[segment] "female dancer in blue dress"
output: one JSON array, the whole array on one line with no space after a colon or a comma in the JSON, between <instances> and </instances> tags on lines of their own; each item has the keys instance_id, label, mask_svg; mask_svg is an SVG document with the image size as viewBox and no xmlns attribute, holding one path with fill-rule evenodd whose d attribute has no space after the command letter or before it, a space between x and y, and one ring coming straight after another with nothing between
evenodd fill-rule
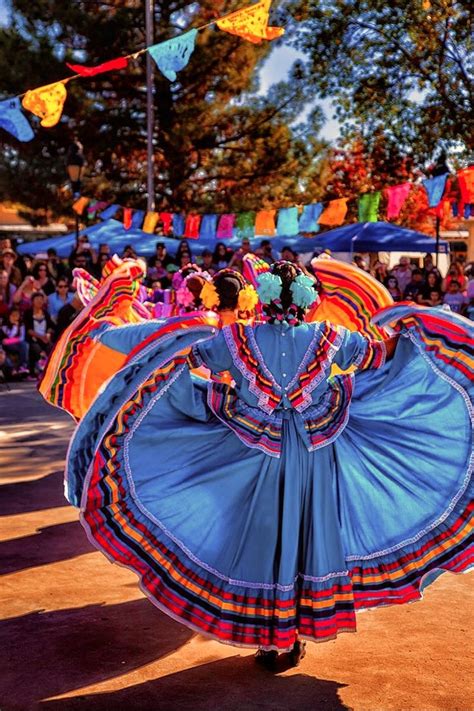
<instances>
[{"instance_id":1,"label":"female dancer in blue dress","mask_svg":"<svg viewBox=\"0 0 474 711\"><path fill-rule=\"evenodd\" d=\"M136 571L145 594L160 609L191 628L228 644L260 648L258 659L270 665L278 653L288 653L295 664L303 654L302 639L325 641L344 631L355 631L355 610L420 599L422 588L441 571L463 572L472 564L472 328L466 320L439 310L400 304L383 310L377 319L399 331L401 336L380 343L326 322L303 323L304 312L316 298L311 280L290 263L278 263L260 279L259 294L269 320L249 326L238 322L221 329L201 322L172 332L170 324L148 337L97 398L79 424L69 450L66 489L69 500L81 508L81 519L92 542L111 559ZM231 372L233 385L196 379L190 371L202 363L214 373Z\"/></svg>"}]
</instances>

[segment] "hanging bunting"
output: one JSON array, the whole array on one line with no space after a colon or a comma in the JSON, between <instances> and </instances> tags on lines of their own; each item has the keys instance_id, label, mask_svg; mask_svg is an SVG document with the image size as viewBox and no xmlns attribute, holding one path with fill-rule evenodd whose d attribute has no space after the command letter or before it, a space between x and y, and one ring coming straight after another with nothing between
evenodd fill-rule
<instances>
[{"instance_id":1,"label":"hanging bunting","mask_svg":"<svg viewBox=\"0 0 474 711\"><path fill-rule=\"evenodd\" d=\"M193 214L189 214L186 219L184 233L184 237L188 239L199 239L199 230L201 219L200 215Z\"/></svg>"},{"instance_id":2,"label":"hanging bunting","mask_svg":"<svg viewBox=\"0 0 474 711\"><path fill-rule=\"evenodd\" d=\"M318 232L320 228L318 220L323 210L323 205L320 203L312 203L314 204L304 205L302 213L299 219L299 231L305 233Z\"/></svg>"},{"instance_id":3,"label":"hanging bunting","mask_svg":"<svg viewBox=\"0 0 474 711\"><path fill-rule=\"evenodd\" d=\"M206 214L202 216L199 234L199 238L203 240L208 241L215 239L217 226L217 215L213 214Z\"/></svg>"},{"instance_id":4,"label":"hanging bunting","mask_svg":"<svg viewBox=\"0 0 474 711\"><path fill-rule=\"evenodd\" d=\"M115 217L116 214L120 208L120 205L116 204L111 204L113 205L109 205L102 211L101 211L99 216L102 220L106 220Z\"/></svg>"},{"instance_id":5,"label":"hanging bunting","mask_svg":"<svg viewBox=\"0 0 474 711\"><path fill-rule=\"evenodd\" d=\"M75 73L83 77L91 77L106 72L123 69L127 68L129 59L126 57L121 57L103 63L93 67L89 67L77 64L66 63L68 68L72 70Z\"/></svg>"},{"instance_id":6,"label":"hanging bunting","mask_svg":"<svg viewBox=\"0 0 474 711\"><path fill-rule=\"evenodd\" d=\"M260 44L263 39L268 40L272 40L283 35L285 31L284 28L268 26L271 0L263 0L254 5L235 12L223 18L216 21L217 27L223 31L238 36L255 44Z\"/></svg>"},{"instance_id":7,"label":"hanging bunting","mask_svg":"<svg viewBox=\"0 0 474 711\"><path fill-rule=\"evenodd\" d=\"M194 49L197 32L195 28L186 33L148 48L149 53L164 76L172 82L176 80L178 71L182 70L188 63L190 57Z\"/></svg>"},{"instance_id":8,"label":"hanging bunting","mask_svg":"<svg viewBox=\"0 0 474 711\"><path fill-rule=\"evenodd\" d=\"M474 166L470 166L457 172L458 181L461 194L462 204L469 204L474 203Z\"/></svg>"},{"instance_id":9,"label":"hanging bunting","mask_svg":"<svg viewBox=\"0 0 474 711\"><path fill-rule=\"evenodd\" d=\"M72 208L76 214L81 215L82 215L90 200L88 197L80 197L73 203Z\"/></svg>"},{"instance_id":10,"label":"hanging bunting","mask_svg":"<svg viewBox=\"0 0 474 711\"><path fill-rule=\"evenodd\" d=\"M378 222L378 211L381 197L381 193L378 191L371 193L366 193L360 196L358 202L358 222Z\"/></svg>"},{"instance_id":11,"label":"hanging bunting","mask_svg":"<svg viewBox=\"0 0 474 711\"><path fill-rule=\"evenodd\" d=\"M185 225L185 221L183 215L177 213L173 215L173 219L172 223L173 235L180 238L183 237Z\"/></svg>"},{"instance_id":12,"label":"hanging bunting","mask_svg":"<svg viewBox=\"0 0 474 711\"><path fill-rule=\"evenodd\" d=\"M275 219L276 209L270 210L262 210L257 212L255 224L255 236L268 236L272 237L276 235Z\"/></svg>"},{"instance_id":13,"label":"hanging bunting","mask_svg":"<svg viewBox=\"0 0 474 711\"><path fill-rule=\"evenodd\" d=\"M399 217L402 208L408 196L411 189L411 182L407 182L402 184L386 188L387 202L387 219L395 219Z\"/></svg>"},{"instance_id":14,"label":"hanging bunting","mask_svg":"<svg viewBox=\"0 0 474 711\"><path fill-rule=\"evenodd\" d=\"M143 224L145 215L145 211L143 210L133 210L133 212L131 226L136 229L141 229Z\"/></svg>"},{"instance_id":15,"label":"hanging bunting","mask_svg":"<svg viewBox=\"0 0 474 711\"><path fill-rule=\"evenodd\" d=\"M235 222L235 214L224 214L220 216L218 224L216 236L217 240L231 239L233 235L233 230Z\"/></svg>"},{"instance_id":16,"label":"hanging bunting","mask_svg":"<svg viewBox=\"0 0 474 711\"><path fill-rule=\"evenodd\" d=\"M160 212L159 215L162 225L162 233L165 235L171 234L172 230L173 218L173 214L169 212Z\"/></svg>"},{"instance_id":17,"label":"hanging bunting","mask_svg":"<svg viewBox=\"0 0 474 711\"><path fill-rule=\"evenodd\" d=\"M331 201L323 211L318 220L319 224L330 226L338 226L343 223L347 212L347 198L340 198Z\"/></svg>"},{"instance_id":18,"label":"hanging bunting","mask_svg":"<svg viewBox=\"0 0 474 711\"><path fill-rule=\"evenodd\" d=\"M22 106L41 119L40 124L45 128L49 128L55 126L61 118L63 108L67 95L67 91L63 81L43 86L33 90L27 91L22 101Z\"/></svg>"},{"instance_id":19,"label":"hanging bunting","mask_svg":"<svg viewBox=\"0 0 474 711\"><path fill-rule=\"evenodd\" d=\"M152 234L155 232L155 229L159 219L159 213L152 211L146 213L142 229L145 233Z\"/></svg>"},{"instance_id":20,"label":"hanging bunting","mask_svg":"<svg viewBox=\"0 0 474 711\"><path fill-rule=\"evenodd\" d=\"M132 220L133 212L131 208L125 208L127 207L123 208L123 224L125 229L128 230L132 227Z\"/></svg>"},{"instance_id":21,"label":"hanging bunting","mask_svg":"<svg viewBox=\"0 0 474 711\"><path fill-rule=\"evenodd\" d=\"M440 201L443 195L448 174L448 173L423 180L422 183L427 194L430 208L436 207Z\"/></svg>"},{"instance_id":22,"label":"hanging bunting","mask_svg":"<svg viewBox=\"0 0 474 711\"><path fill-rule=\"evenodd\" d=\"M28 142L34 137L34 133L28 121L22 111L20 101L18 97L14 97L0 102L0 127L8 132L21 142Z\"/></svg>"},{"instance_id":23,"label":"hanging bunting","mask_svg":"<svg viewBox=\"0 0 474 711\"><path fill-rule=\"evenodd\" d=\"M298 207L291 207L289 208L283 208L278 211L277 227L276 230L278 236L295 236L299 234L298 213Z\"/></svg>"},{"instance_id":24,"label":"hanging bunting","mask_svg":"<svg viewBox=\"0 0 474 711\"><path fill-rule=\"evenodd\" d=\"M256 215L254 211L247 211L237 215L235 223L236 232L236 236L240 239L249 239L255 236L255 232L254 226L255 224L255 217Z\"/></svg>"}]
</instances>

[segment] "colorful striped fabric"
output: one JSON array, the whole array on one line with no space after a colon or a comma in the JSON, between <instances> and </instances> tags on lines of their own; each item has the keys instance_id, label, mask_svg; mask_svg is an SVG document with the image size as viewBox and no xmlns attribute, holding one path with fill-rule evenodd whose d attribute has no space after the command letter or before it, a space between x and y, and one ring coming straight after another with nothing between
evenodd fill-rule
<instances>
[{"instance_id":1,"label":"colorful striped fabric","mask_svg":"<svg viewBox=\"0 0 474 711\"><path fill-rule=\"evenodd\" d=\"M321 300L307 315L306 321L322 321L327 320L334 324L342 325L352 331L357 331L373 339L380 340L388 337L384 329L372 322L372 317L379 309L392 305L393 301L389 293L381 283L374 279L371 275L352 265L325 256L313 259L311 263L315 274L320 284L319 295Z\"/></svg>"}]
</instances>

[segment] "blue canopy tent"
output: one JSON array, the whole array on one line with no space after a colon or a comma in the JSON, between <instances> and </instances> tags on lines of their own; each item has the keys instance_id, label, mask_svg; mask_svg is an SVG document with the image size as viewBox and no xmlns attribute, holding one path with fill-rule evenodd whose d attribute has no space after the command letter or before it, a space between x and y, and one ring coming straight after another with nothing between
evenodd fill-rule
<instances>
[{"instance_id":1,"label":"blue canopy tent","mask_svg":"<svg viewBox=\"0 0 474 711\"><path fill-rule=\"evenodd\" d=\"M318 247L336 252L345 252L349 253L360 252L422 252L429 253L436 252L436 243L435 239L425 234L390 223L380 222L362 222L348 225L328 231L315 238ZM439 252L446 254L450 251L447 241L439 240Z\"/></svg>"}]
</instances>

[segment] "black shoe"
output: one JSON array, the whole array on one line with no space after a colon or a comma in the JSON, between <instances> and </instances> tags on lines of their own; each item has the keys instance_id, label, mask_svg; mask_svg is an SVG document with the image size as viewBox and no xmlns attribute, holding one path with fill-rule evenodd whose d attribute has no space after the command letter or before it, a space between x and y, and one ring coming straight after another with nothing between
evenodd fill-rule
<instances>
[{"instance_id":1,"label":"black shoe","mask_svg":"<svg viewBox=\"0 0 474 711\"><path fill-rule=\"evenodd\" d=\"M275 650L266 651L268 650L259 649L255 655L255 661L260 665L274 672L277 666L278 654Z\"/></svg>"},{"instance_id":2,"label":"black shoe","mask_svg":"<svg viewBox=\"0 0 474 711\"><path fill-rule=\"evenodd\" d=\"M301 660L305 657L306 653L306 641L299 640L295 642L292 650L289 654L289 660L292 666L299 666Z\"/></svg>"}]
</instances>

